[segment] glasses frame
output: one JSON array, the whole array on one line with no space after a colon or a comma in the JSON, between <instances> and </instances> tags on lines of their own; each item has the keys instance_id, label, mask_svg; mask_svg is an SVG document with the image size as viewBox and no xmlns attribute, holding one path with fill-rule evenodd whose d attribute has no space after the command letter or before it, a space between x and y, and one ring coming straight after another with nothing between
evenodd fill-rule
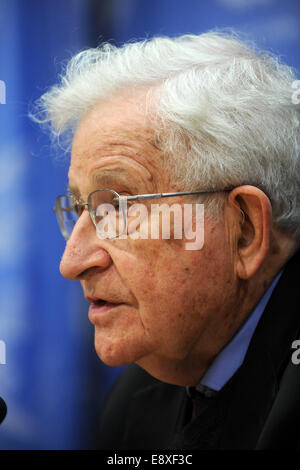
<instances>
[{"instance_id":1,"label":"glasses frame","mask_svg":"<svg viewBox=\"0 0 300 470\"><path fill-rule=\"evenodd\" d=\"M89 212L90 217L96 229L95 213L91 203L92 198L95 193L103 191L108 191L114 194L119 199L122 213L124 220L124 224L125 228L127 219L126 214L127 201L147 200L189 195L208 194L224 192L229 192L235 188L234 186L222 189L195 191L160 193L154 193L135 195L133 196L121 195L112 189L106 188L98 189L90 193L86 202L80 202L74 198L76 196L68 195L61 195L57 196L53 211L56 212L59 226L62 234L66 241L70 238L67 233L62 216L62 212L69 212L74 211L74 202L72 207L63 209L59 203L60 199L63 197L73 198L78 207L81 208L87 207ZM117 236L112 238L119 238L121 234ZM77 217L79 218L82 213Z\"/></svg>"}]
</instances>

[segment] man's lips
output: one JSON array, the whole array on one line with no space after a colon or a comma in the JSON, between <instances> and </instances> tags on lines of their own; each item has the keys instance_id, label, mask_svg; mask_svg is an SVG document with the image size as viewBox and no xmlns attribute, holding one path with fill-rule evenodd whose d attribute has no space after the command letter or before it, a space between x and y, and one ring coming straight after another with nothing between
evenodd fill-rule
<instances>
[{"instance_id":1,"label":"man's lips","mask_svg":"<svg viewBox=\"0 0 300 470\"><path fill-rule=\"evenodd\" d=\"M123 304L119 303L115 303L104 301L100 300L102 301L92 302L90 308L93 312L103 312L116 307Z\"/></svg>"},{"instance_id":2,"label":"man's lips","mask_svg":"<svg viewBox=\"0 0 300 470\"><path fill-rule=\"evenodd\" d=\"M90 318L95 315L100 315L105 313L112 309L125 304L121 302L113 302L102 299L98 299L87 297L86 296L87 300L91 303L89 310L89 316Z\"/></svg>"}]
</instances>

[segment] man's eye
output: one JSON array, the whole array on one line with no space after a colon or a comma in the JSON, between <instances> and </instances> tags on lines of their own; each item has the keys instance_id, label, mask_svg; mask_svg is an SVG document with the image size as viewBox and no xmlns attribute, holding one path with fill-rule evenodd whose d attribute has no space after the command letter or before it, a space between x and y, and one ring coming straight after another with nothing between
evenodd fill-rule
<instances>
[{"instance_id":1,"label":"man's eye","mask_svg":"<svg viewBox=\"0 0 300 470\"><path fill-rule=\"evenodd\" d=\"M113 198L112 200L112 204L116 211L117 209L117 211L121 209L120 208L119 198Z\"/></svg>"},{"instance_id":2,"label":"man's eye","mask_svg":"<svg viewBox=\"0 0 300 470\"><path fill-rule=\"evenodd\" d=\"M81 215L83 211L83 206L80 204L75 202L73 208L74 206L74 210L78 218Z\"/></svg>"}]
</instances>

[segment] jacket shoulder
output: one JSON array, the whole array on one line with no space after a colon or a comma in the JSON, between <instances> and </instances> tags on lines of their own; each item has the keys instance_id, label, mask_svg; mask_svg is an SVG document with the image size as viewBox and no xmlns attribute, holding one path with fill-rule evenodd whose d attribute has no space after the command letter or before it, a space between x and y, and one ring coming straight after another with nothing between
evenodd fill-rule
<instances>
[{"instance_id":1,"label":"jacket shoulder","mask_svg":"<svg viewBox=\"0 0 300 470\"><path fill-rule=\"evenodd\" d=\"M151 376L139 366L133 364L125 368L127 369L119 376L108 393L103 405L100 422L99 441L99 449L114 449L121 448L127 422L128 411L128 407L133 395L151 386L160 384L159 381Z\"/></svg>"}]
</instances>

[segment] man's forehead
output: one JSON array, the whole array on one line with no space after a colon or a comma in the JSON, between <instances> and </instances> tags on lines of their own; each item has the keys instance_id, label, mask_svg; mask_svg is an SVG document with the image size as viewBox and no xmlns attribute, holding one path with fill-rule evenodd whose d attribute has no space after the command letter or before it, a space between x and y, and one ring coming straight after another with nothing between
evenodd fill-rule
<instances>
[{"instance_id":1,"label":"man's forehead","mask_svg":"<svg viewBox=\"0 0 300 470\"><path fill-rule=\"evenodd\" d=\"M121 125L112 128L108 127L103 129L100 124L93 129L86 124L83 134L80 127L74 136L72 148L72 157L80 156L82 152L88 154L89 150L94 151L103 152L110 151L114 153L118 152L120 149L125 148L138 151L155 149L160 150L159 142L155 134L153 129L137 125L135 126L129 127Z\"/></svg>"},{"instance_id":2,"label":"man's forehead","mask_svg":"<svg viewBox=\"0 0 300 470\"><path fill-rule=\"evenodd\" d=\"M144 133L139 130L132 130L130 133L121 129L112 135L106 132L101 131L90 141L84 141L83 145L73 145L71 157L70 168L78 169L92 165L101 159L108 157L114 157L125 156L133 158L136 163L143 165L149 163L150 166L155 165L156 158L161 151L155 138L148 133ZM121 165L117 163L120 172L125 171Z\"/></svg>"},{"instance_id":3,"label":"man's forehead","mask_svg":"<svg viewBox=\"0 0 300 470\"><path fill-rule=\"evenodd\" d=\"M140 173L142 168L146 173L146 178L151 180L155 173L161 173L160 168L162 161L161 149L153 125L146 117L140 102L132 100L128 102L122 96L120 101L115 100L101 102L87 113L79 125L74 137L73 142L69 177L71 185L76 184L76 180L82 175L89 178L99 166L103 168L93 177L98 185L109 187L111 175L122 178L125 171L129 174L136 170ZM112 163L115 159L116 164Z\"/></svg>"},{"instance_id":4,"label":"man's forehead","mask_svg":"<svg viewBox=\"0 0 300 470\"><path fill-rule=\"evenodd\" d=\"M159 145L153 134L147 132L143 132L139 129L133 129L129 131L120 128L112 134L102 130L89 142L85 140L83 145L73 145L69 173L70 180L74 173L78 173L78 171L83 171L89 174L93 171L93 167L102 166L101 162L106 164L106 160L109 160L109 170L121 174L126 172L131 167L145 167L148 171L158 167L161 160L160 150ZM125 168L120 161L120 157L127 157ZM104 170L100 173L105 175Z\"/></svg>"},{"instance_id":5,"label":"man's forehead","mask_svg":"<svg viewBox=\"0 0 300 470\"><path fill-rule=\"evenodd\" d=\"M120 92L110 97L101 99L97 103L87 110L79 125L79 130L88 128L93 130L95 129L104 133L125 135L130 134L132 130L136 129L140 131L146 130L151 124L151 120L148 119L148 114L146 111L146 92L140 90L135 92Z\"/></svg>"},{"instance_id":6,"label":"man's forehead","mask_svg":"<svg viewBox=\"0 0 300 470\"><path fill-rule=\"evenodd\" d=\"M111 137L106 142L102 141L100 145L96 145L90 154L84 152L76 155L72 154L71 164L69 170L69 183L68 187L69 191L75 194L79 194L77 187L77 180L79 186L83 180L92 187L99 188L114 188L115 184L130 188L134 193L138 193L138 187L143 184L152 183L157 180L157 175L161 175L161 171L156 171L162 160L155 157L154 153L158 153L158 148L151 138L141 139L141 134L136 134L137 138L133 141L126 140L127 134L123 134L123 139L120 137Z\"/></svg>"}]
</instances>

